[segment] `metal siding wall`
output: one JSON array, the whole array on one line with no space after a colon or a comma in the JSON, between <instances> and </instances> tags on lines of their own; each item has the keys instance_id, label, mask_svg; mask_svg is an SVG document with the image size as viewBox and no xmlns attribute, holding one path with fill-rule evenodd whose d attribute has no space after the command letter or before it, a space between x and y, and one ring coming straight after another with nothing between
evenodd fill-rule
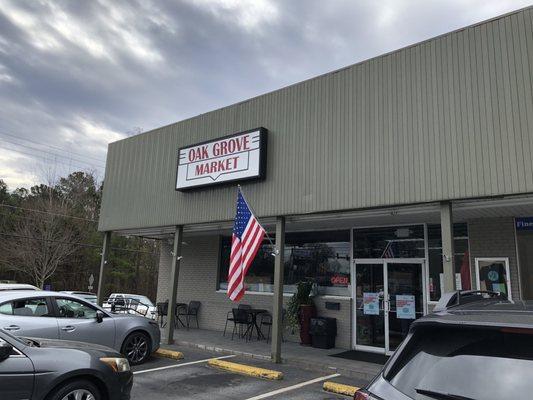
<instances>
[{"instance_id":1,"label":"metal siding wall","mask_svg":"<svg viewBox=\"0 0 533 400\"><path fill-rule=\"evenodd\" d=\"M528 8L513 14L456 32L231 106L111 144L109 148L100 230L107 230L195 223L232 219L236 187L214 187L183 193L174 191L178 147L261 126L269 129L267 175L265 182L244 183L246 195L260 217L402 204L471 197L533 192L533 112L532 85L533 48L532 9Z\"/></svg>"}]
</instances>

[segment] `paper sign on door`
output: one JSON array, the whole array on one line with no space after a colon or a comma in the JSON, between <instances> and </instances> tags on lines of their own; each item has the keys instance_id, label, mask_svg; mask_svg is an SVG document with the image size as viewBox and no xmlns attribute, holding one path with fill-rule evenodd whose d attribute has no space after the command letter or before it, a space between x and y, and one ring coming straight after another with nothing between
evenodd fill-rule
<instances>
[{"instance_id":1,"label":"paper sign on door","mask_svg":"<svg viewBox=\"0 0 533 400\"><path fill-rule=\"evenodd\" d=\"M363 294L363 314L368 315L379 315L379 293L365 292Z\"/></svg>"},{"instance_id":2,"label":"paper sign on door","mask_svg":"<svg viewBox=\"0 0 533 400\"><path fill-rule=\"evenodd\" d=\"M396 313L398 319L416 319L415 308L415 295L396 295Z\"/></svg>"}]
</instances>

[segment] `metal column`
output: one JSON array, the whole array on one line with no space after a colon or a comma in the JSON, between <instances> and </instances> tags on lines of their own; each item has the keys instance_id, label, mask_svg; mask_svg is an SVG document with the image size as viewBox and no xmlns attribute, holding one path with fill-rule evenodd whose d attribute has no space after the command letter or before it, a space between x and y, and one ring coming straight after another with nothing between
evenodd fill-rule
<instances>
[{"instance_id":1,"label":"metal column","mask_svg":"<svg viewBox=\"0 0 533 400\"><path fill-rule=\"evenodd\" d=\"M453 229L453 225L452 202L441 202L440 206L441 226L442 248L443 271L444 275L443 284L444 282L444 293L454 291L455 289L455 273L454 250Z\"/></svg>"},{"instance_id":2,"label":"metal column","mask_svg":"<svg viewBox=\"0 0 533 400\"><path fill-rule=\"evenodd\" d=\"M170 291L166 329L165 327L166 344L173 344L174 340L173 338L174 332L175 322L177 290L178 286L179 269L181 257L181 252L183 236L183 226L180 225L176 227L173 244L171 269L170 274Z\"/></svg>"},{"instance_id":3,"label":"metal column","mask_svg":"<svg viewBox=\"0 0 533 400\"><path fill-rule=\"evenodd\" d=\"M109 253L109 249L111 241L111 231L106 231L104 234L103 246L102 248L100 269L99 273L97 295L97 304L101 306L103 302L104 290L104 282L105 266L106 266Z\"/></svg>"},{"instance_id":4,"label":"metal column","mask_svg":"<svg viewBox=\"0 0 533 400\"><path fill-rule=\"evenodd\" d=\"M281 349L283 322L282 320L283 300L284 258L285 230L285 217L277 217L276 224L276 252L274 274L274 285L273 306L272 323L273 321L272 332L272 341L271 354L272 360L276 363L281 363Z\"/></svg>"}]
</instances>

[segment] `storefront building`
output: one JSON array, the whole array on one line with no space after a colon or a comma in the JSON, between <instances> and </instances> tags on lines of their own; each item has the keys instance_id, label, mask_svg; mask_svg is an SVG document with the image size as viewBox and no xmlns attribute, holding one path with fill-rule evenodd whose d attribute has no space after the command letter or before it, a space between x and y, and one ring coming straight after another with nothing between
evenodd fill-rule
<instances>
[{"instance_id":1,"label":"storefront building","mask_svg":"<svg viewBox=\"0 0 533 400\"><path fill-rule=\"evenodd\" d=\"M313 280L317 289L315 300L319 315L337 318L337 347L382 352L394 351L412 321L430 311L444 290L477 289L506 293L513 300L533 298L533 50L533 8L527 8L269 93L261 96L111 144L109 148L99 230L162 240L157 301L172 299L173 282L177 282L177 302L202 301L199 322L201 328L222 331L232 304L225 295L237 188L239 183L257 217L276 242L276 228L285 227L283 259L283 298L286 303L300 280ZM246 278L248 291L241 302L272 310L275 290L275 244L265 239Z\"/></svg>"}]
</instances>

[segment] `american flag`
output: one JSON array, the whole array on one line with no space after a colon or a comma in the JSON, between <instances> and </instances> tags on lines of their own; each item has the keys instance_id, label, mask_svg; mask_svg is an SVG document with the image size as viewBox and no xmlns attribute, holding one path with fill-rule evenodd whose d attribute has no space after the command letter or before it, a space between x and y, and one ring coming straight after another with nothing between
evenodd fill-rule
<instances>
[{"instance_id":1,"label":"american flag","mask_svg":"<svg viewBox=\"0 0 533 400\"><path fill-rule=\"evenodd\" d=\"M382 258L395 258L392 246L392 241L389 241L381 257Z\"/></svg>"},{"instance_id":2,"label":"american flag","mask_svg":"<svg viewBox=\"0 0 533 400\"><path fill-rule=\"evenodd\" d=\"M253 214L239 188L238 192L236 213L233 230L231 251L230 256L230 266L228 278L228 287L227 294L232 301L239 301L245 293L244 278L261 244L266 233Z\"/></svg>"}]
</instances>

